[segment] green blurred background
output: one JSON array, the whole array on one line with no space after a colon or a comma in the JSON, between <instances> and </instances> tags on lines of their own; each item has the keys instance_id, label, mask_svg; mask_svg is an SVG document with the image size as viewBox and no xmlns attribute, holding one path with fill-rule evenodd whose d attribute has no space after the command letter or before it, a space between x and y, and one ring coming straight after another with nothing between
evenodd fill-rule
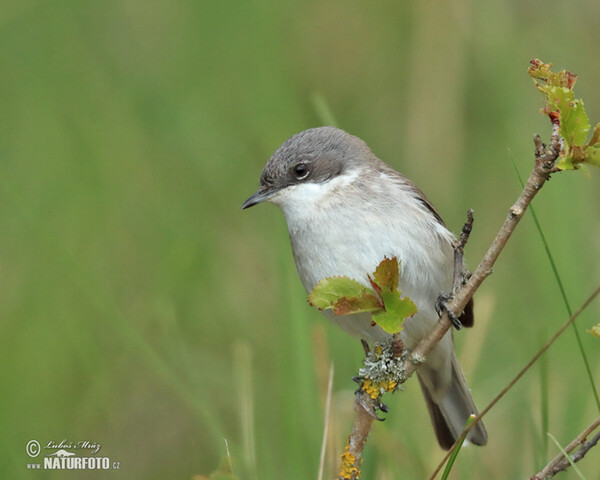
<instances>
[{"instance_id":1,"label":"green blurred background","mask_svg":"<svg viewBox=\"0 0 600 480\"><path fill-rule=\"evenodd\" d=\"M598 61L600 2L595 0L555 1L276 1L141 1L9 0L0 4L0 470L3 479L65 478L65 472L28 471L27 441L88 441L102 444L101 454L121 463L120 471L76 473L77 478L184 479L216 470L229 449L235 473L245 479L316 478L323 426L324 400L330 361L336 365L326 478L332 478L352 421L353 375L360 364L362 348L308 306L296 275L283 217L272 205L241 212L239 206L256 188L261 167L280 143L297 131L325 123L321 105L327 104L341 127L365 139L378 156L408 175L425 191L454 231L460 230L467 207L475 208L476 226L466 253L472 267L477 264L520 189L510 156L525 176L532 164L532 133L549 134L548 121L538 113L543 101L525 71L535 56L580 74L575 94L584 99L591 121L600 121L600 69ZM457 348L476 401L483 408L568 316L529 213L476 298L477 328L456 334ZM453 478L530 478L557 451L545 438L542 412L548 402L548 430L564 445L598 415L572 331L567 331L540 363L488 414L489 446L463 449ZM599 284L600 172L592 170L590 179L581 173L556 175L534 202L574 309ZM387 399L392 411L387 422L375 425L365 453L364 479L424 479L441 458L416 381L409 381L406 390ZM600 384L600 343L584 331L599 320L600 302L596 301L578 321L596 380ZM588 479L600 477L597 448L579 466Z\"/></svg>"}]
</instances>

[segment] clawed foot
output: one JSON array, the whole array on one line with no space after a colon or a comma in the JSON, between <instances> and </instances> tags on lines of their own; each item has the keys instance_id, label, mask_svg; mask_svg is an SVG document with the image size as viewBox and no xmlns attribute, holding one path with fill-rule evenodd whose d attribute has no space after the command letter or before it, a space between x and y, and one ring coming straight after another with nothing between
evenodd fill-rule
<instances>
[{"instance_id":1,"label":"clawed foot","mask_svg":"<svg viewBox=\"0 0 600 480\"><path fill-rule=\"evenodd\" d=\"M386 414L389 410L387 405L377 400L372 399L368 394L361 389L357 389L355 393L357 402L361 405L368 414L378 421L384 421L385 419L377 415L377 410L380 410Z\"/></svg>"},{"instance_id":2,"label":"clawed foot","mask_svg":"<svg viewBox=\"0 0 600 480\"><path fill-rule=\"evenodd\" d=\"M448 302L454 297L450 294L440 294L436 302L435 307L437 313L441 316L444 310L448 313L448 316L452 323L455 328L459 331L463 326L460 320L448 306Z\"/></svg>"},{"instance_id":3,"label":"clawed foot","mask_svg":"<svg viewBox=\"0 0 600 480\"><path fill-rule=\"evenodd\" d=\"M355 391L356 400L364 409L368 414L378 421L384 421L385 419L378 416L377 411L379 410L385 413L389 413L389 409L387 405L379 400L373 399L369 394L365 392L362 388L363 379L359 377L353 377L353 380L362 386Z\"/></svg>"}]
</instances>

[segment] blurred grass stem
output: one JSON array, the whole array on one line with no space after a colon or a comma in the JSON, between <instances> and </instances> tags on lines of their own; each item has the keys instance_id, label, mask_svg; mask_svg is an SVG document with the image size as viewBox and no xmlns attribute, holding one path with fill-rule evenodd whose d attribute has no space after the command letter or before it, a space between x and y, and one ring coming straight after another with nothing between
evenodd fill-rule
<instances>
[{"instance_id":1,"label":"blurred grass stem","mask_svg":"<svg viewBox=\"0 0 600 480\"><path fill-rule=\"evenodd\" d=\"M535 225L543 244L546 254L551 266L552 270L560 291L561 295L569 316L573 315L572 309L569 301L560 275L556 264L533 205L530 208ZM572 326L578 346L592 390L598 411L600 412L600 398L597 387L595 383L587 355L585 351L577 325L574 321ZM525 186L513 156L511 154L512 163L519 181L522 187Z\"/></svg>"},{"instance_id":2,"label":"blurred grass stem","mask_svg":"<svg viewBox=\"0 0 600 480\"><path fill-rule=\"evenodd\" d=\"M600 293L600 286L598 286L577 311L559 329L552 337L534 356L527 364L501 392L486 406L469 426L465 430L468 432L478 421L482 419L484 415L488 413L496 404L517 382L545 352L562 334L572 323L589 305ZM450 451L443 459L428 480L433 480L437 475L450 456L454 447L458 441L457 441Z\"/></svg>"},{"instance_id":3,"label":"blurred grass stem","mask_svg":"<svg viewBox=\"0 0 600 480\"><path fill-rule=\"evenodd\" d=\"M538 473L531 478L531 480L543 480L551 477L555 474L565 469L570 465L584 457L588 450L597 444L600 439L600 431L590 440L586 441L587 437L600 426L600 417L599 417L587 427L565 447L562 449L556 440L549 434L562 451L557 455ZM578 446L580 446L579 450L571 456L567 455Z\"/></svg>"},{"instance_id":4,"label":"blurred grass stem","mask_svg":"<svg viewBox=\"0 0 600 480\"><path fill-rule=\"evenodd\" d=\"M323 480L327 442L329 431L330 411L332 395L334 372L334 367L333 362L330 365L329 373L329 377L327 389L327 393L325 405L325 409L323 433L322 443L320 455L319 467L318 476L318 480Z\"/></svg>"},{"instance_id":5,"label":"blurred grass stem","mask_svg":"<svg viewBox=\"0 0 600 480\"><path fill-rule=\"evenodd\" d=\"M236 372L236 384L238 384L240 420L242 432L244 459L252 478L256 478L257 466L256 458L254 418L252 360L252 353L250 347L247 343L237 343L234 347L234 353Z\"/></svg>"}]
</instances>

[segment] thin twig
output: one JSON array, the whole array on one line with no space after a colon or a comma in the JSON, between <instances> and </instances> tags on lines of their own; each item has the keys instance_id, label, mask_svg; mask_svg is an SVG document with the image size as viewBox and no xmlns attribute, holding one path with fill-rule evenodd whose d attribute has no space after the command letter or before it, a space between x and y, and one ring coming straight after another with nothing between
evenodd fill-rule
<instances>
[{"instance_id":1,"label":"thin twig","mask_svg":"<svg viewBox=\"0 0 600 480\"><path fill-rule=\"evenodd\" d=\"M356 459L356 464L360 465L362 451L366 442L370 427L375 418L372 413L375 409L374 401L370 396L360 391L356 396L354 404L354 408L357 414L357 420L352 431L349 443L350 447L348 451L352 452Z\"/></svg>"},{"instance_id":2,"label":"thin twig","mask_svg":"<svg viewBox=\"0 0 600 480\"><path fill-rule=\"evenodd\" d=\"M463 259L464 253L464 249L471 233L473 227L474 217L474 212L472 208L467 211L467 220L463 226L460 237L454 244L454 271L453 290L453 294L459 291L466 282L466 274Z\"/></svg>"},{"instance_id":3,"label":"thin twig","mask_svg":"<svg viewBox=\"0 0 600 480\"><path fill-rule=\"evenodd\" d=\"M597 428L600 427L600 417L599 417L571 441L563 450L568 454L578 446L580 447L575 454L571 456L571 461L575 463L583 458L590 449L597 444L600 439L600 431L591 440L586 442L587 437ZM567 469L572 463L561 453L559 453L539 472L531 477L530 480L544 480L552 477L559 472Z\"/></svg>"},{"instance_id":4,"label":"thin twig","mask_svg":"<svg viewBox=\"0 0 600 480\"><path fill-rule=\"evenodd\" d=\"M600 441L600 432L597 432L592 439L582 444L581 448L571 457L574 462L576 462L583 458L588 451ZM564 469L560 465L556 466L557 472Z\"/></svg>"},{"instance_id":5,"label":"thin twig","mask_svg":"<svg viewBox=\"0 0 600 480\"><path fill-rule=\"evenodd\" d=\"M354 409L356 413L354 424L346 447L346 451L342 457L342 463L340 466L340 471L339 480L357 480L360 476L360 468L362 460L362 454L373 422L377 417L372 413L376 411L376 404L375 400L363 391L359 389L356 393L354 404Z\"/></svg>"},{"instance_id":6,"label":"thin twig","mask_svg":"<svg viewBox=\"0 0 600 480\"><path fill-rule=\"evenodd\" d=\"M534 167L518 199L510 208L506 219L485 255L477 268L464 285L454 296L429 335L425 337L402 363L401 368L406 372L405 379L409 378L414 372L425 360L427 356L444 336L452 324L449 318L448 311L452 311L458 317L480 285L492 272L492 267L536 194L555 171L555 164L560 151L560 141L558 124L553 124L550 145L546 147L542 142L538 134L534 136L535 151L535 162ZM348 443L348 450L356 459L356 465L360 465L360 460L365 443L374 418L372 414L357 397L355 401L356 419Z\"/></svg>"},{"instance_id":7,"label":"thin twig","mask_svg":"<svg viewBox=\"0 0 600 480\"><path fill-rule=\"evenodd\" d=\"M581 306L557 331L548 341L534 356L527 364L511 381L479 414L474 420L472 424L465 428L465 431L470 431L483 417L516 383L534 364L540 357L560 336L600 293L600 285L595 290L586 300ZM437 475L458 443L458 441L456 441L430 477L429 480L433 480Z\"/></svg>"},{"instance_id":8,"label":"thin twig","mask_svg":"<svg viewBox=\"0 0 600 480\"><path fill-rule=\"evenodd\" d=\"M497 235L475 271L464 286L448 304L448 309L453 311L458 317L481 284L492 272L493 266L525 212L532 200L554 171L554 164L560 152L560 144L558 132L558 125L554 124L552 130L551 145L545 148L538 134L534 136L535 152L535 165L517 201L510 207L507 217ZM407 376L411 375L438 343L452 325L446 311L445 311L430 334L419 343L412 353L411 358L406 362Z\"/></svg>"}]
</instances>

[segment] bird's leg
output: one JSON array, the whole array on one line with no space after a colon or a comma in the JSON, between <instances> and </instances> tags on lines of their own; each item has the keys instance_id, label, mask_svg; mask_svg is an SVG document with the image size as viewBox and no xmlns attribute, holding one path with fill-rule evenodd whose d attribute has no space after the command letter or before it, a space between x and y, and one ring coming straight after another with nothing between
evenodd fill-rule
<instances>
[{"instance_id":1,"label":"bird's leg","mask_svg":"<svg viewBox=\"0 0 600 480\"><path fill-rule=\"evenodd\" d=\"M383 395L387 392L393 392L402 388L402 384L406 379L403 363L409 353L404 347L400 334L396 333L390 338L380 343L375 343L371 350L366 341L362 341L366 356L363 362L363 366L353 380L360 385L355 392L356 404L361 406L372 418L380 421L385 420L377 415L378 409L386 414L389 410L388 406L382 402Z\"/></svg>"},{"instance_id":2,"label":"bird's leg","mask_svg":"<svg viewBox=\"0 0 600 480\"><path fill-rule=\"evenodd\" d=\"M445 310L454 327L458 330L462 329L462 323L452 310L448 306L448 302L454 297L450 294L440 294L435 304L435 309L440 317Z\"/></svg>"},{"instance_id":3,"label":"bird's leg","mask_svg":"<svg viewBox=\"0 0 600 480\"><path fill-rule=\"evenodd\" d=\"M454 327L459 331L463 326L458 316L448 307L448 303L453 297L465 284L471 274L464 268L463 257L464 248L468 240L472 230L474 218L472 209L467 210L467 220L463 226L459 239L453 244L454 256L454 273L452 293L446 294L441 294L436 301L435 306L437 312L440 317L445 310Z\"/></svg>"},{"instance_id":4,"label":"bird's leg","mask_svg":"<svg viewBox=\"0 0 600 480\"><path fill-rule=\"evenodd\" d=\"M363 378L356 376L352 378L354 382L358 383L361 386L353 393L355 393L357 401L371 416L379 421L383 421L384 419L377 416L376 412L378 408L383 411L387 413L388 409L386 405L381 402L379 406L377 401L374 402L369 395L366 394L362 388L363 382ZM364 350L365 356L368 356L371 350L368 343L365 339L361 339L361 343Z\"/></svg>"},{"instance_id":5,"label":"bird's leg","mask_svg":"<svg viewBox=\"0 0 600 480\"><path fill-rule=\"evenodd\" d=\"M379 421L384 421L385 419L378 416L377 414L377 410L380 410L386 413L388 412L388 408L386 404L382 403L379 399L375 399L370 395L363 389L363 385L364 379L360 377L352 377L353 380L361 386L354 392L355 394L357 403L361 405L368 414L375 419Z\"/></svg>"},{"instance_id":6,"label":"bird's leg","mask_svg":"<svg viewBox=\"0 0 600 480\"><path fill-rule=\"evenodd\" d=\"M467 212L467 220L463 226L460 237L453 243L454 257L454 268L453 293L456 294L464 285L471 275L465 268L463 260L464 253L464 249L472 231L474 218L473 209L469 209Z\"/></svg>"},{"instance_id":7,"label":"bird's leg","mask_svg":"<svg viewBox=\"0 0 600 480\"><path fill-rule=\"evenodd\" d=\"M366 340L362 339L361 338L361 343L363 347L365 354L365 356L368 356L370 352L370 348L368 343Z\"/></svg>"},{"instance_id":8,"label":"bird's leg","mask_svg":"<svg viewBox=\"0 0 600 480\"><path fill-rule=\"evenodd\" d=\"M368 414L378 421L384 421L385 419L377 415L377 411L382 404L386 409L386 410L381 410L387 412L387 408L387 407L376 400L375 400L368 394L364 390L359 389L356 393L356 397L357 401L365 410Z\"/></svg>"}]
</instances>

